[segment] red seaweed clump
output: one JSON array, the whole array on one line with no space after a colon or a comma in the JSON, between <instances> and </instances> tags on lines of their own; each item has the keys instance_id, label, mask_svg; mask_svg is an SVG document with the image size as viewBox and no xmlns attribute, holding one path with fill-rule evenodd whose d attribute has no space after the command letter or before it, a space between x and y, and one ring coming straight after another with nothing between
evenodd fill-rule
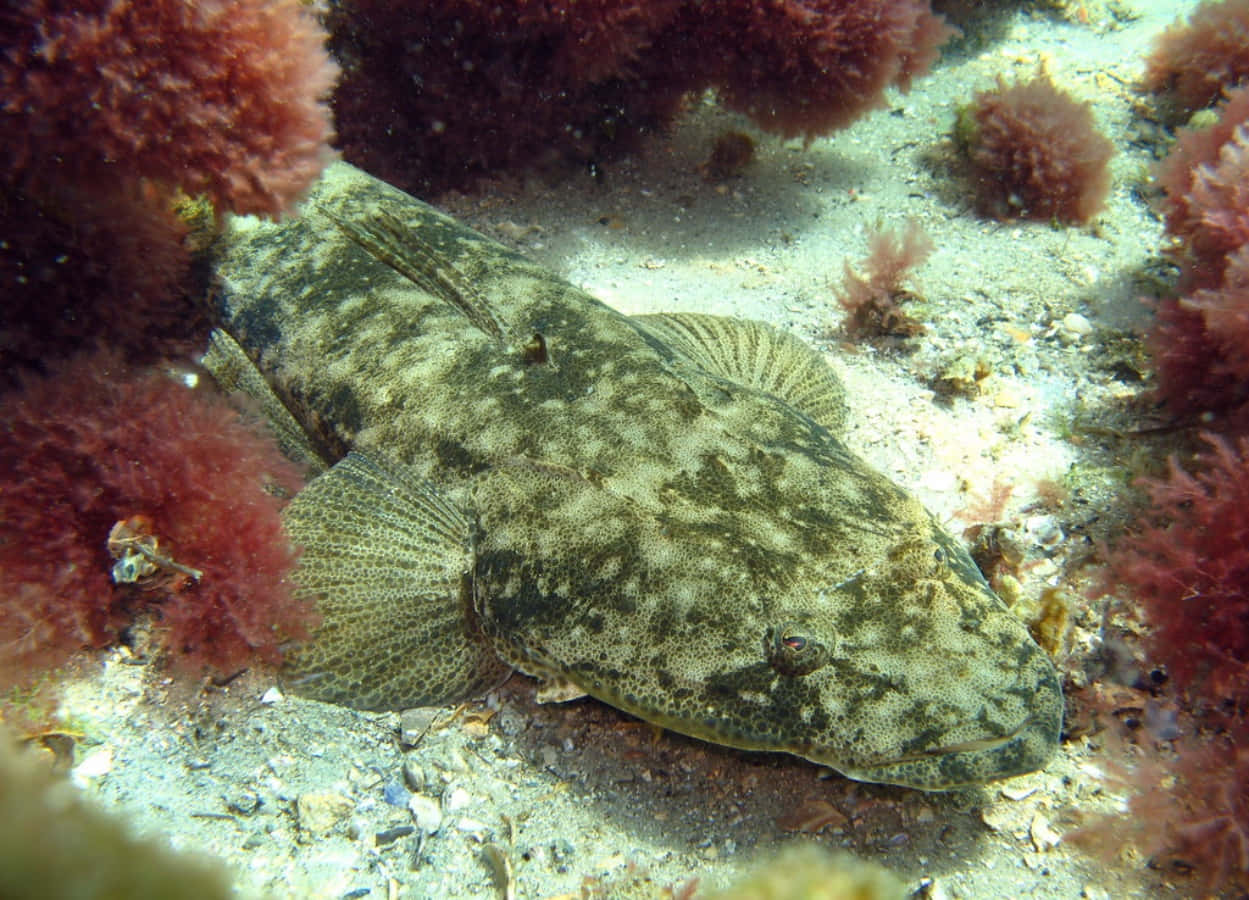
<instances>
[{"instance_id":1,"label":"red seaweed clump","mask_svg":"<svg viewBox=\"0 0 1249 900\"><path fill-rule=\"evenodd\" d=\"M1156 763L1143 763L1132 780L1141 791L1132 799L1134 837L1150 852L1189 868L1198 867L1207 886L1249 886L1249 440L1241 438L1234 442L1206 432L1207 450L1198 455L1191 473L1171 458L1167 478L1142 480L1151 505L1132 533L1120 540L1109 557L1108 583L1123 585L1138 603L1151 629L1147 639L1149 664L1163 666L1186 714L1181 735L1174 745L1177 756L1164 768ZM1113 827L1122 834L1120 818Z\"/></svg>"},{"instance_id":2,"label":"red seaweed clump","mask_svg":"<svg viewBox=\"0 0 1249 900\"><path fill-rule=\"evenodd\" d=\"M408 190L425 195L468 186L483 176L551 162L599 162L631 151L643 137L668 127L689 95L714 87L726 105L749 114L760 127L780 134L814 136L841 127L882 102L886 86L905 88L935 60L938 47L954 33L922 0L715 0L703 3L672 0L523 3L518 0L454 0L450 2L346 0L330 9L331 44L345 74L333 101L340 146L348 160Z\"/></svg>"},{"instance_id":3,"label":"red seaweed clump","mask_svg":"<svg viewBox=\"0 0 1249 900\"><path fill-rule=\"evenodd\" d=\"M27 682L38 670L58 665L78 649L108 646L145 610L153 614L159 642L180 665L230 672L253 661L278 662L283 640L305 636L310 611L294 598L286 576L296 559L278 516L283 499L298 490L302 477L266 434L244 421L224 399L205 388L193 390L166 374L130 369L115 353L99 352L77 357L49 376L27 377L23 386L0 397L0 658L0 685Z\"/></svg>"},{"instance_id":4,"label":"red seaweed clump","mask_svg":"<svg viewBox=\"0 0 1249 900\"><path fill-rule=\"evenodd\" d=\"M129 359L146 363L170 355L185 355L204 342L205 319L187 298L190 255L184 243L188 227L147 184L83 194L68 188L50 189L42 202L0 191L0 285L0 392L18 386L23 371L42 371L46 362L103 339Z\"/></svg>"},{"instance_id":5,"label":"red seaweed clump","mask_svg":"<svg viewBox=\"0 0 1249 900\"><path fill-rule=\"evenodd\" d=\"M760 128L789 137L811 137L841 129L884 102L884 90L892 84L904 91L937 60L939 47L957 32L932 13L928 3L915 0L787 0L775 4L756 0L722 0L709 4L692 4L691 30L685 31L688 51L699 60L699 79L716 89L723 104L748 115Z\"/></svg>"},{"instance_id":6,"label":"red seaweed clump","mask_svg":"<svg viewBox=\"0 0 1249 900\"><path fill-rule=\"evenodd\" d=\"M290 208L332 155L328 144L332 130L327 97L338 72L323 46L326 34L302 0L19 0L0 7L0 309L0 391L16 384L17 366L41 368L45 359L66 357L102 337L134 359L149 360L178 352L195 313L183 294L190 259L182 243L187 230L171 209L185 195L204 196L222 210L277 216Z\"/></svg>"},{"instance_id":7,"label":"red seaweed clump","mask_svg":"<svg viewBox=\"0 0 1249 900\"><path fill-rule=\"evenodd\" d=\"M960 136L969 159L976 205L981 214L1000 220L1027 219L1086 223L1102 209L1110 187L1109 161L1115 148L1097 128L1089 103L1079 102L1057 88L1044 72L1032 79L1008 85L999 77L997 89L979 93L970 107L961 115Z\"/></svg>"},{"instance_id":8,"label":"red seaweed clump","mask_svg":"<svg viewBox=\"0 0 1249 900\"><path fill-rule=\"evenodd\" d=\"M1141 481L1151 507L1130 540L1125 540L1112 558L1113 579L1129 588L1142 607L1152 627L1149 643L1151 657L1165 664L1172 681L1183 690L1196 690L1216 707L1228 699L1243 703L1249 713L1249 692L1237 697L1249 684L1244 678L1249 669L1249 440L1242 438L1234 442L1208 432L1202 435L1209 448L1197 458L1192 474L1171 457L1167 478Z\"/></svg>"},{"instance_id":9,"label":"red seaweed clump","mask_svg":"<svg viewBox=\"0 0 1249 900\"><path fill-rule=\"evenodd\" d=\"M882 229L869 234L869 254L863 264L866 274L861 274L845 261L843 289L836 296L847 313L845 328L853 337L909 337L924 333L924 326L900 308L901 304L915 295L903 287L912 270L925 262L934 250L934 244L916 220L910 220L900 234Z\"/></svg>"},{"instance_id":10,"label":"red seaweed clump","mask_svg":"<svg viewBox=\"0 0 1249 900\"><path fill-rule=\"evenodd\" d=\"M338 144L349 161L401 188L426 196L453 187L468 187L479 177L567 156L590 161L616 142L632 147L638 135L652 131L675 115L687 86L683 81L656 81L644 91L625 73L638 72L659 34L674 20L681 2L602 0L582 5L563 2L531 4L453 0L449 2L391 2L387 0L348 0L331 8L328 19L332 48L344 71L333 101Z\"/></svg>"},{"instance_id":11,"label":"red seaweed clump","mask_svg":"<svg viewBox=\"0 0 1249 900\"><path fill-rule=\"evenodd\" d=\"M0 153L7 183L53 180L86 186L144 179L211 198L218 206L238 212L275 215L288 208L327 163L331 125L323 101L337 75L323 48L324 33L299 0L79 0L26 0L7 4L0 16L0 89L5 98Z\"/></svg>"},{"instance_id":12,"label":"red seaweed clump","mask_svg":"<svg viewBox=\"0 0 1249 900\"><path fill-rule=\"evenodd\" d=\"M1195 9L1186 23L1178 22L1167 29L1156 39L1154 48L1147 59L1143 85L1151 93L1164 95L1179 113L1186 115L1215 103L1228 90L1249 76L1249 0L1224 0L1217 2L1205 1Z\"/></svg>"},{"instance_id":13,"label":"red seaweed clump","mask_svg":"<svg viewBox=\"0 0 1249 900\"><path fill-rule=\"evenodd\" d=\"M1231 92L1220 109L1218 120L1204 127L1180 130L1178 140L1159 168L1158 182L1164 193L1162 208L1168 233L1180 241L1171 254L1182 267L1181 289L1216 286L1220 283L1228 255L1249 241L1249 188L1244 183L1249 166L1249 88L1240 88Z\"/></svg>"},{"instance_id":14,"label":"red seaweed clump","mask_svg":"<svg viewBox=\"0 0 1249 900\"><path fill-rule=\"evenodd\" d=\"M1214 414L1223 430L1239 432L1249 428L1249 87L1232 91L1217 122L1199 130L1185 130L1160 169L1159 182L1165 194L1162 206L1169 234L1176 240L1168 252L1181 267L1180 297L1162 300L1148 340L1158 371L1158 393L1172 414L1188 419Z\"/></svg>"},{"instance_id":15,"label":"red seaweed clump","mask_svg":"<svg viewBox=\"0 0 1249 900\"><path fill-rule=\"evenodd\" d=\"M1124 586L1152 629L1147 638L1148 661L1166 671L1181 712L1176 726L1160 736L1145 728L1139 739L1154 742L1151 755L1124 778L1136 790L1126 831L1121 817L1097 827L1134 838L1159 864L1197 871L1207 893L1230 888L1249 889L1249 440L1244 435L1249 428L1249 190L1249 88L1236 88L1221 107L1219 120L1206 128L1184 131L1159 172L1167 230L1174 242L1167 252L1181 267L1180 296L1161 300L1148 341L1158 372L1158 394L1173 415L1190 422L1203 422L1234 436L1202 435L1208 447L1186 469L1171 459L1167 478L1142 480L1151 505L1129 534L1121 538L1109 557L1107 584Z\"/></svg>"},{"instance_id":16,"label":"red seaweed clump","mask_svg":"<svg viewBox=\"0 0 1249 900\"><path fill-rule=\"evenodd\" d=\"M1221 354L1217 339L1206 328L1203 313L1188 307L1181 299L1167 298L1158 302L1152 327L1146 337L1146 345L1157 373L1157 395L1171 414L1182 419L1196 419L1207 413L1234 413L1239 403L1238 377L1231 371L1218 371Z\"/></svg>"}]
</instances>

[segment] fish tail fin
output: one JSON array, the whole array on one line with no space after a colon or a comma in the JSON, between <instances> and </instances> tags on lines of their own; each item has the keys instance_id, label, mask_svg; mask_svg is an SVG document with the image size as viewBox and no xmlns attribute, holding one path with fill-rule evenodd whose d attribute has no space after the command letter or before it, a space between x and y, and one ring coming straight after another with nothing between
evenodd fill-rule
<instances>
[{"instance_id":1,"label":"fish tail fin","mask_svg":"<svg viewBox=\"0 0 1249 900\"><path fill-rule=\"evenodd\" d=\"M287 653L289 681L300 694L366 709L390 709L450 702L497 685L509 673L480 631L472 602L471 524L465 514L431 485L354 451L303 489L284 511L284 521L293 542L303 550L294 576L298 595L314 598L321 620L311 639Z\"/></svg>"}]
</instances>

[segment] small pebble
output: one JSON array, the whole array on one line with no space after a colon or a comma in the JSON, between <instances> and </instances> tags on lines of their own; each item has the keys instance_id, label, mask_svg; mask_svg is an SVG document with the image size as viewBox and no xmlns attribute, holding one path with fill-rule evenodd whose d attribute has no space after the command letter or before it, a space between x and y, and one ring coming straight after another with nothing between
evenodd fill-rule
<instances>
[{"instance_id":1,"label":"small pebble","mask_svg":"<svg viewBox=\"0 0 1249 900\"><path fill-rule=\"evenodd\" d=\"M558 839L550 845L553 860L557 862L563 862L571 859L575 852L575 847L568 839Z\"/></svg>"},{"instance_id":2,"label":"small pebble","mask_svg":"<svg viewBox=\"0 0 1249 900\"><path fill-rule=\"evenodd\" d=\"M1024 523L1026 531L1030 533L1033 539L1045 550L1051 550L1058 546L1066 538L1057 519L1053 515L1031 516Z\"/></svg>"},{"instance_id":3,"label":"small pebble","mask_svg":"<svg viewBox=\"0 0 1249 900\"><path fill-rule=\"evenodd\" d=\"M425 789L427 779L424 771L418 764L411 760L404 762L402 769L403 780L408 789L413 792L419 792Z\"/></svg>"},{"instance_id":4,"label":"small pebble","mask_svg":"<svg viewBox=\"0 0 1249 900\"><path fill-rule=\"evenodd\" d=\"M405 785L395 781L387 782L383 789L383 800L389 805L399 807L406 807L411 794Z\"/></svg>"},{"instance_id":5,"label":"small pebble","mask_svg":"<svg viewBox=\"0 0 1249 900\"><path fill-rule=\"evenodd\" d=\"M1010 832L1018 827L1020 823L1020 815L1017 810L1008 808L1005 804L988 804L980 810L980 817L983 823L992 830L998 832Z\"/></svg>"},{"instance_id":6,"label":"small pebble","mask_svg":"<svg viewBox=\"0 0 1249 900\"><path fill-rule=\"evenodd\" d=\"M256 794L248 791L242 791L229 797L226 802L227 808L234 813L245 816L253 815L260 808L262 801Z\"/></svg>"},{"instance_id":7,"label":"small pebble","mask_svg":"<svg viewBox=\"0 0 1249 900\"><path fill-rule=\"evenodd\" d=\"M393 842L398 839L414 833L415 829L413 826L405 825L401 825L384 830L375 834L375 842L377 846L384 846Z\"/></svg>"},{"instance_id":8,"label":"small pebble","mask_svg":"<svg viewBox=\"0 0 1249 900\"><path fill-rule=\"evenodd\" d=\"M1069 346L1081 343L1093 333L1093 327L1087 318L1078 313L1069 313L1060 321L1052 323L1051 327L1063 345Z\"/></svg>"},{"instance_id":9,"label":"small pebble","mask_svg":"<svg viewBox=\"0 0 1249 900\"><path fill-rule=\"evenodd\" d=\"M1029 830L1032 842L1037 851L1043 851L1056 847L1061 840L1061 835L1052 828L1045 817L1038 813L1032 819Z\"/></svg>"},{"instance_id":10,"label":"small pebble","mask_svg":"<svg viewBox=\"0 0 1249 900\"><path fill-rule=\"evenodd\" d=\"M101 777L107 774L111 771L113 760L111 747L101 745L88 752L81 761L73 770L71 780L80 787L84 787L93 779Z\"/></svg>"},{"instance_id":11,"label":"small pebble","mask_svg":"<svg viewBox=\"0 0 1249 900\"><path fill-rule=\"evenodd\" d=\"M427 795L414 793L408 802L408 808L413 818L415 825L423 832L430 834L436 833L440 829L442 822L442 811L439 803Z\"/></svg>"},{"instance_id":12,"label":"small pebble","mask_svg":"<svg viewBox=\"0 0 1249 900\"><path fill-rule=\"evenodd\" d=\"M471 798L468 792L464 788L457 787L444 796L444 800L443 805L448 812L452 812L457 811L467 806L471 803Z\"/></svg>"},{"instance_id":13,"label":"small pebble","mask_svg":"<svg viewBox=\"0 0 1249 900\"><path fill-rule=\"evenodd\" d=\"M515 736L521 733L529 727L530 723L529 717L524 712L505 706L495 718L499 729L504 735Z\"/></svg>"},{"instance_id":14,"label":"small pebble","mask_svg":"<svg viewBox=\"0 0 1249 900\"><path fill-rule=\"evenodd\" d=\"M1003 788L1001 791L1002 796L1013 801L1019 801L1025 799L1034 793L1039 789L1034 785L1015 788Z\"/></svg>"},{"instance_id":15,"label":"small pebble","mask_svg":"<svg viewBox=\"0 0 1249 900\"><path fill-rule=\"evenodd\" d=\"M939 882L935 879L931 878L924 878L914 896L923 900L949 900L951 894L946 888L943 882Z\"/></svg>"},{"instance_id":16,"label":"small pebble","mask_svg":"<svg viewBox=\"0 0 1249 900\"><path fill-rule=\"evenodd\" d=\"M349 816L355 808L352 800L340 794L324 792L301 795L296 802L296 809L300 828L313 833L326 833Z\"/></svg>"},{"instance_id":17,"label":"small pebble","mask_svg":"<svg viewBox=\"0 0 1249 900\"><path fill-rule=\"evenodd\" d=\"M1093 327L1089 320L1081 314L1073 312L1066 315L1062 321L1062 326L1064 330L1071 334L1078 336L1086 336L1092 333Z\"/></svg>"}]
</instances>

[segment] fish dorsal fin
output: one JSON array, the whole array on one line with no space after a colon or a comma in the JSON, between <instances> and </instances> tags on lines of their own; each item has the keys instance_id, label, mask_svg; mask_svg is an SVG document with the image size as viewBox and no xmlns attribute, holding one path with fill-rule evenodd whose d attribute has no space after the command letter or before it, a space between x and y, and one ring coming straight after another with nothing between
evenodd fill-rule
<instances>
[{"instance_id":1,"label":"fish dorsal fin","mask_svg":"<svg viewBox=\"0 0 1249 900\"><path fill-rule=\"evenodd\" d=\"M843 430L845 419L845 390L827 362L812 348L798 338L759 321L692 313L664 313L635 316L635 320L667 345L707 372L774 395L836 434Z\"/></svg>"},{"instance_id":2,"label":"fish dorsal fin","mask_svg":"<svg viewBox=\"0 0 1249 900\"><path fill-rule=\"evenodd\" d=\"M212 331L209 348L199 361L207 369L223 392L228 394L241 393L255 403L271 428L282 452L290 459L306 467L311 474L320 474L328 467L329 461L315 446L307 433L274 391L263 375L238 343L226 332L219 328Z\"/></svg>"},{"instance_id":3,"label":"fish dorsal fin","mask_svg":"<svg viewBox=\"0 0 1249 900\"><path fill-rule=\"evenodd\" d=\"M423 290L460 310L474 326L501 344L507 344L505 329L488 301L461 272L457 270L437 248L422 236L418 227L409 227L385 210L377 209L353 218L343 218L326 210L326 214L347 237L368 253L411 281Z\"/></svg>"},{"instance_id":4,"label":"fish dorsal fin","mask_svg":"<svg viewBox=\"0 0 1249 900\"><path fill-rule=\"evenodd\" d=\"M431 485L399 469L353 452L303 489L282 513L291 541L303 550L293 576L299 596L314 598L321 621L309 641L293 649L287 658L295 690L307 696L366 709L390 709L450 702L491 688L509 673L481 634L471 602L471 526L467 517Z\"/></svg>"}]
</instances>

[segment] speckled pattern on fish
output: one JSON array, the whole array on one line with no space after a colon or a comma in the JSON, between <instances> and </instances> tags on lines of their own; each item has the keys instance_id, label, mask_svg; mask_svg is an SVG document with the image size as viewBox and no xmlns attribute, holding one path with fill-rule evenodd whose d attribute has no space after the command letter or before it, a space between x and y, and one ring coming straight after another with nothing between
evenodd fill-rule
<instances>
[{"instance_id":1,"label":"speckled pattern on fish","mask_svg":"<svg viewBox=\"0 0 1249 900\"><path fill-rule=\"evenodd\" d=\"M286 516L294 540L304 547L298 582L318 603L324 621L313 640L292 657L293 682L310 695L375 709L445 701L486 689L514 667L676 731L733 747L794 753L862 780L946 790L1043 767L1057 746L1062 714L1061 688L1052 663L983 579L963 547L916 501L842 445L843 392L824 359L797 339L758 323L701 315L624 316L526 259L343 163L333 165L297 218L276 224L236 218L216 251L223 327L245 348L332 467L295 498Z\"/></svg>"}]
</instances>

